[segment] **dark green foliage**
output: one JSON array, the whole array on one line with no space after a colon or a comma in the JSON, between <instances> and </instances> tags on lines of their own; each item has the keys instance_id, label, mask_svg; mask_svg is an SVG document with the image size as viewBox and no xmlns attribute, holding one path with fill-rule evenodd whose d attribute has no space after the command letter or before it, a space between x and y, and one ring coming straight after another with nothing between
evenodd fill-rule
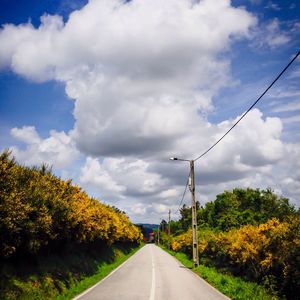
<instances>
[{"instance_id":1,"label":"dark green foliage","mask_svg":"<svg viewBox=\"0 0 300 300\"><path fill-rule=\"evenodd\" d=\"M0 300L54 299L71 299L77 294L90 287L104 277L139 248L136 244L126 243L118 243L113 246L109 246L98 241L88 245L78 245L70 244L61 249L60 254L56 254L44 255L40 254L26 259L21 259L7 260L0 265Z\"/></svg>"},{"instance_id":2,"label":"dark green foliage","mask_svg":"<svg viewBox=\"0 0 300 300\"><path fill-rule=\"evenodd\" d=\"M248 189L237 188L218 195L214 201L208 203L203 207L197 209L199 248L201 262L225 270L230 273L263 284L271 293L280 295L283 299L296 299L294 295L300 293L299 279L300 275L300 240L299 236L300 228L300 211L290 204L288 199L277 195L272 190ZM192 251L191 214L191 207L184 206L180 211L181 217L176 223L177 228L182 228L184 232L176 231L172 241L172 249L176 251L182 251L190 256Z\"/></svg>"},{"instance_id":3,"label":"dark green foliage","mask_svg":"<svg viewBox=\"0 0 300 300\"><path fill-rule=\"evenodd\" d=\"M159 227L160 225L160 231L163 232L167 232L168 228L168 223L163 219L160 224Z\"/></svg>"},{"instance_id":4,"label":"dark green foliage","mask_svg":"<svg viewBox=\"0 0 300 300\"><path fill-rule=\"evenodd\" d=\"M0 155L0 299L54 299L57 295L67 291L71 287L76 286L81 279L88 277L86 284L81 288L87 288L112 270L120 260L118 257L120 253L123 261L126 257L125 254L138 244L141 239L140 231L129 220L125 213L115 207L111 207L91 198L77 186L72 184L71 180L65 181L55 176L46 164L39 167L25 167L18 164L10 156L10 151L6 151ZM69 297L62 299L70 299L74 293ZM94 278L90 282L90 275Z\"/></svg>"},{"instance_id":5,"label":"dark green foliage","mask_svg":"<svg viewBox=\"0 0 300 300\"><path fill-rule=\"evenodd\" d=\"M280 197L272 192L270 189L264 190L247 188L249 189L239 189L237 188L230 192L226 190L224 193L217 195L216 200L212 202L207 203L204 208L198 209L198 225L207 226L216 230L227 231L233 228L238 228L241 226L248 224L256 225L261 224L274 217L281 221L288 216L295 213L295 208L290 204L287 198Z\"/></svg>"},{"instance_id":6,"label":"dark green foliage","mask_svg":"<svg viewBox=\"0 0 300 300\"><path fill-rule=\"evenodd\" d=\"M139 223L141 224L135 224L140 230L144 238L144 241L149 241L150 235L153 234L158 227L158 225L154 224L146 224Z\"/></svg>"},{"instance_id":7,"label":"dark green foliage","mask_svg":"<svg viewBox=\"0 0 300 300\"><path fill-rule=\"evenodd\" d=\"M179 222L172 220L170 222L170 231L172 235L177 235L183 232L184 232L183 228L181 227Z\"/></svg>"},{"instance_id":8,"label":"dark green foliage","mask_svg":"<svg viewBox=\"0 0 300 300\"><path fill-rule=\"evenodd\" d=\"M192 219L191 212L191 207L190 207L185 204L184 204L180 210L181 217L179 221L178 228L179 233L182 232L186 231L190 228L191 228ZM197 200L196 204L196 208L198 212L200 208L200 204Z\"/></svg>"}]
</instances>

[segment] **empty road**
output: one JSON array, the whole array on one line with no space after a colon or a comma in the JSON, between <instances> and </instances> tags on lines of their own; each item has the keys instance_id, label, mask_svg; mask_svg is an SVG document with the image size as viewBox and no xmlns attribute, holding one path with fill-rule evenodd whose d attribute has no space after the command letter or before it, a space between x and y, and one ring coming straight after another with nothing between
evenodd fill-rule
<instances>
[{"instance_id":1,"label":"empty road","mask_svg":"<svg viewBox=\"0 0 300 300\"><path fill-rule=\"evenodd\" d=\"M173 257L158 247L152 244L148 244L137 252L122 265L92 288L75 298L82 300L126 300L187 300L222 300L229 299L209 285L202 279L184 266Z\"/></svg>"}]
</instances>

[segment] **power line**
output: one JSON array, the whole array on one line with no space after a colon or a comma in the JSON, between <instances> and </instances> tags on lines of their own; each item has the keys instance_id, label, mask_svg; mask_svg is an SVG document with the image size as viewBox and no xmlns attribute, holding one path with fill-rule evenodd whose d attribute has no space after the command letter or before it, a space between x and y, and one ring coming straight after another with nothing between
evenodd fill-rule
<instances>
[{"instance_id":1,"label":"power line","mask_svg":"<svg viewBox=\"0 0 300 300\"><path fill-rule=\"evenodd\" d=\"M205 155L211 150L228 135L233 128L237 126L237 125L250 111L261 99L276 82L285 72L297 58L300 54L300 50L273 81L265 90L260 96L248 109L238 120L222 137L218 139L215 143L199 156L195 159L193 160L196 161L201 158ZM176 211L175 210L175 214L179 211L183 202L187 189L189 183L190 173L189 173L185 188L179 205Z\"/></svg>"},{"instance_id":2,"label":"power line","mask_svg":"<svg viewBox=\"0 0 300 300\"><path fill-rule=\"evenodd\" d=\"M190 173L189 173L185 188L183 194L179 205L177 209L174 214L175 214L179 211L184 199L187 189L189 183Z\"/></svg>"},{"instance_id":3,"label":"power line","mask_svg":"<svg viewBox=\"0 0 300 300\"><path fill-rule=\"evenodd\" d=\"M260 96L248 109L238 120L224 135L220 138L210 147L204 152L195 159L193 160L196 161L201 158L205 155L211 150L228 135L233 128L237 126L237 125L249 112L260 100L268 91L275 83L285 72L295 60L296 60L300 53L300 50L294 57L280 73L267 88Z\"/></svg>"}]
</instances>

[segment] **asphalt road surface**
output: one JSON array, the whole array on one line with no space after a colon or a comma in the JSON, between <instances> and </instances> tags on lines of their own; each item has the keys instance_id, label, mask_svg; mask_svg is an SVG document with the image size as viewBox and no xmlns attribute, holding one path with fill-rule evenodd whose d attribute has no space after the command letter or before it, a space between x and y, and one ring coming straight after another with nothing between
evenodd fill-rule
<instances>
[{"instance_id":1,"label":"asphalt road surface","mask_svg":"<svg viewBox=\"0 0 300 300\"><path fill-rule=\"evenodd\" d=\"M122 265L93 287L74 299L87 300L166 300L219 300L230 299L219 292L190 270L186 268L172 256L153 244L148 244L137 252Z\"/></svg>"}]
</instances>

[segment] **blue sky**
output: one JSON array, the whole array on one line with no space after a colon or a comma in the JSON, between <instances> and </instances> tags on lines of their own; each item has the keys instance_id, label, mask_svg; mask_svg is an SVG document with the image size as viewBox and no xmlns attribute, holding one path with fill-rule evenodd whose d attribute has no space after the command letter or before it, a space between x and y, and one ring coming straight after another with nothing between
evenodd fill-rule
<instances>
[{"instance_id":1,"label":"blue sky","mask_svg":"<svg viewBox=\"0 0 300 300\"><path fill-rule=\"evenodd\" d=\"M64 178L71 178L90 193L103 201L116 205L125 210L134 221L156 222L167 215L168 209L176 210L186 181L187 166L168 162L168 156L180 156L194 158L211 145L257 98L300 48L300 5L298 1L231 1L221 0L216 3L206 0L195 3L188 0L175 2L167 0L163 5L158 1L133 0L128 2L116 1L71 1L67 0L43 1L13 1L1 0L0 21L2 28L0 32L0 149L11 148L19 163L30 165L46 162L51 165L56 173ZM272 188L279 194L290 198L293 203L299 206L300 186L299 160L300 150L300 90L299 85L300 67L299 58L243 122L225 141L196 165L198 197L201 203L213 200L217 193L237 187Z\"/></svg>"}]
</instances>

